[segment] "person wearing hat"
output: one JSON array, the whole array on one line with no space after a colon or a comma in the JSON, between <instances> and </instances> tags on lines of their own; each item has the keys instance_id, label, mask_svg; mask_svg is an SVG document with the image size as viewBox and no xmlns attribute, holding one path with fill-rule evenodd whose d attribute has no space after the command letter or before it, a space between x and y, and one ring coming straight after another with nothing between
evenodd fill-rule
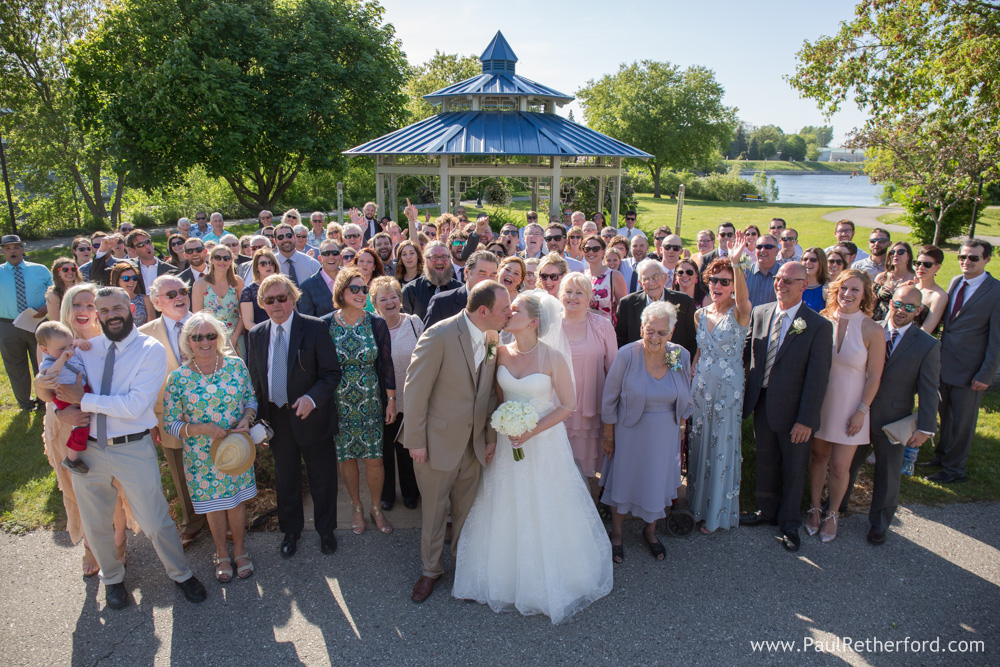
<instances>
[{"instance_id":1,"label":"person wearing hat","mask_svg":"<svg viewBox=\"0 0 1000 667\"><path fill-rule=\"evenodd\" d=\"M252 576L254 568L244 545L246 514L245 502L257 495L253 463L253 447L241 447L239 438L226 439L230 432L247 433L258 409L247 367L231 348L225 325L208 311L192 314L181 331L179 347L187 362L168 375L164 398L164 420L171 435L183 440L185 473L195 514L205 514L216 548L216 577L222 584L231 581L234 575L233 560L236 566L235 576L242 579ZM227 546L227 531L231 531L234 557L230 557Z\"/></svg>"},{"instance_id":2,"label":"person wearing hat","mask_svg":"<svg viewBox=\"0 0 1000 667\"><path fill-rule=\"evenodd\" d=\"M45 266L24 260L24 244L17 235L4 235L0 241L6 263L0 266L0 353L16 399L21 410L44 409L44 402L31 398L31 379L38 371L34 332L13 325L13 321L28 308L36 309L35 322L40 323L47 314L45 295L49 287L53 285L51 274Z\"/></svg>"}]
</instances>

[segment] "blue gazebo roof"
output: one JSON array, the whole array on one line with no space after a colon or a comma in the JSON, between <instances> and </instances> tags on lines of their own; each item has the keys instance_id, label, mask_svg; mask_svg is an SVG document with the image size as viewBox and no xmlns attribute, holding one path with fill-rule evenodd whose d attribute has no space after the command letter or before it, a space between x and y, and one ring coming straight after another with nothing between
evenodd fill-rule
<instances>
[{"instance_id":1,"label":"blue gazebo roof","mask_svg":"<svg viewBox=\"0 0 1000 667\"><path fill-rule=\"evenodd\" d=\"M623 157L647 159L652 155L557 115L532 112L483 110L440 113L346 151L345 155L422 155L439 154L462 155L511 155Z\"/></svg>"}]
</instances>

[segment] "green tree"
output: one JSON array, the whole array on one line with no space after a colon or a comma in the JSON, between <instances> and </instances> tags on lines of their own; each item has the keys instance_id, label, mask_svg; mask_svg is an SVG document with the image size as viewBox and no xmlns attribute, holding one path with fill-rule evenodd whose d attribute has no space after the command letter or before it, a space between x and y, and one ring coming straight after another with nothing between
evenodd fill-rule
<instances>
[{"instance_id":1,"label":"green tree","mask_svg":"<svg viewBox=\"0 0 1000 667\"><path fill-rule=\"evenodd\" d=\"M733 139L730 144L727 157L729 159L747 159L747 154L749 149L748 134L744 123L739 123L736 128Z\"/></svg>"},{"instance_id":2,"label":"green tree","mask_svg":"<svg viewBox=\"0 0 1000 667\"><path fill-rule=\"evenodd\" d=\"M833 137L833 126L804 126L798 133L807 143L814 142L820 147L827 147Z\"/></svg>"},{"instance_id":3,"label":"green tree","mask_svg":"<svg viewBox=\"0 0 1000 667\"><path fill-rule=\"evenodd\" d=\"M724 106L722 102L724 91L711 70L695 65L684 70L669 63L644 60L630 65L622 64L617 73L589 81L577 94L584 109L584 117L589 127L641 149L655 156L647 162L654 184L654 197L660 197L660 173L664 167L677 170L692 169L699 165L711 163L717 151L725 148L732 138L736 123L735 108Z\"/></svg>"},{"instance_id":4,"label":"green tree","mask_svg":"<svg viewBox=\"0 0 1000 667\"><path fill-rule=\"evenodd\" d=\"M435 114L435 108L422 97L450 85L478 75L482 73L482 65L476 55L461 56L457 54L448 54L435 50L435 55L424 63L413 68L406 83L405 93L408 99L407 106L409 122L413 123Z\"/></svg>"},{"instance_id":5,"label":"green tree","mask_svg":"<svg viewBox=\"0 0 1000 667\"><path fill-rule=\"evenodd\" d=\"M8 145L14 169L28 191L46 197L65 193L82 201L90 217L98 221L109 219L114 225L118 222L126 180L126 171L109 167L108 155L94 133L74 122L74 101L68 90L71 75L66 65L71 45L87 35L101 6L100 2L84 0L5 0L0 6L0 106L6 113L0 114L0 129ZM104 199L106 192L112 198L109 212Z\"/></svg>"},{"instance_id":6,"label":"green tree","mask_svg":"<svg viewBox=\"0 0 1000 667\"><path fill-rule=\"evenodd\" d=\"M782 158L799 161L806 159L807 146L806 141L799 135L790 135L785 138L784 148L782 152Z\"/></svg>"},{"instance_id":7,"label":"green tree","mask_svg":"<svg viewBox=\"0 0 1000 667\"><path fill-rule=\"evenodd\" d=\"M762 153L761 158L768 158L777 153L777 151L783 150L785 139L785 135L781 128L774 125L766 125L755 128L751 136L756 138L761 149ZM765 153L764 148L765 142L771 142L772 149L770 153Z\"/></svg>"},{"instance_id":8,"label":"green tree","mask_svg":"<svg viewBox=\"0 0 1000 667\"><path fill-rule=\"evenodd\" d=\"M761 159L768 159L776 155L778 149L777 148L774 141L767 139L762 142L760 152L761 150Z\"/></svg>"},{"instance_id":9,"label":"green tree","mask_svg":"<svg viewBox=\"0 0 1000 667\"><path fill-rule=\"evenodd\" d=\"M91 33L75 51L72 66L77 79L83 119L103 132L108 145L140 186L149 189L177 182L192 165L203 165L209 177L223 176L241 204L254 211L274 206L303 168L313 171L343 167L341 151L399 126L405 112L402 90L407 68L391 25L382 23L383 10L377 4L340 0L122 0L110 8L99 29Z\"/></svg>"},{"instance_id":10,"label":"green tree","mask_svg":"<svg viewBox=\"0 0 1000 667\"><path fill-rule=\"evenodd\" d=\"M751 160L758 160L762 159L761 152L760 143L756 137L751 137L748 146L748 158Z\"/></svg>"}]
</instances>

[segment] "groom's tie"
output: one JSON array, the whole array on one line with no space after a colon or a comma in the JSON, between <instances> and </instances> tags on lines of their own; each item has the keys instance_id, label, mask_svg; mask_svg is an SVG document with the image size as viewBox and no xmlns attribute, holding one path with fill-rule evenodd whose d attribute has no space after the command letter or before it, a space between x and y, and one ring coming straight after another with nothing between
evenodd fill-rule
<instances>
[{"instance_id":1,"label":"groom's tie","mask_svg":"<svg viewBox=\"0 0 1000 667\"><path fill-rule=\"evenodd\" d=\"M485 335L483 338L474 343L473 348L475 369L478 374L480 366L486 355L485 340Z\"/></svg>"}]
</instances>

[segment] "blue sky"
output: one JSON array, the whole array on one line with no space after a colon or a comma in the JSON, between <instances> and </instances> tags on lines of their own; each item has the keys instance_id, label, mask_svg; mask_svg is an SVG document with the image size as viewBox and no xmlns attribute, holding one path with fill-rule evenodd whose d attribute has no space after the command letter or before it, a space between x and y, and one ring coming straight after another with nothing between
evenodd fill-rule
<instances>
[{"instance_id":1,"label":"blue sky","mask_svg":"<svg viewBox=\"0 0 1000 667\"><path fill-rule=\"evenodd\" d=\"M411 0L380 0L411 64L427 61L437 49L447 53L480 54L499 28L519 58L517 73L571 95L588 81L616 71L621 63L645 59L667 61L685 67L695 64L711 68L726 91L725 103L738 108L739 118L757 125L776 124L789 134L802 126L828 124L814 102L800 97L782 78L795 72L796 54L804 41L837 32L840 22L852 19L855 3L842 0L772 1L753 3L729 1L692 2L615 0L600 2L593 0L506 0L492 3L479 0L438 0L428 3ZM836 143L867 118L854 106L832 116ZM578 121L584 120L576 101L559 112L566 116L571 107Z\"/></svg>"}]
</instances>

